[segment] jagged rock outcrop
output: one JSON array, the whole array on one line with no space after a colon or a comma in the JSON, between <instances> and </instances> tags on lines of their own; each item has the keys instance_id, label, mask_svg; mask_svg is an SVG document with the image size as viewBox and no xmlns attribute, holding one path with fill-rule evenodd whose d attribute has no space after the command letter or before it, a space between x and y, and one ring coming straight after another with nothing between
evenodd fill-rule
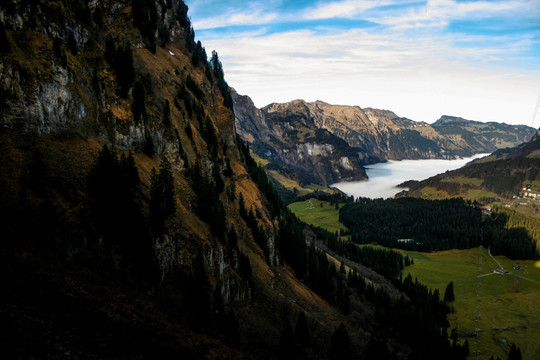
<instances>
[{"instance_id":1,"label":"jagged rock outcrop","mask_svg":"<svg viewBox=\"0 0 540 360\"><path fill-rule=\"evenodd\" d=\"M432 125L399 117L392 111L352 106L331 105L321 101L317 101L309 103L302 100L296 100L286 103L274 103L260 109L256 108L248 97L235 95L236 124L240 135L253 146L253 150L260 156L281 165L285 164L301 174L307 164L300 164L301 144L307 141L304 135L309 133L304 127L309 127L310 131L326 131L330 139L339 138L349 146L344 148L348 155L339 159L347 159L352 165L352 153L356 152L360 164L364 165L389 160L441 158L446 159L469 156L476 153L491 152L499 148L514 146L528 140L534 132L534 128L494 123L483 123L444 116ZM329 178L339 178L342 174L336 172L329 177L329 170L321 169L322 173L316 177L312 177L310 181L326 184ZM285 144L292 141L297 148ZM300 134L296 139L290 134ZM354 166L350 171L358 171ZM349 180L342 175L341 180ZM348 178L353 177L347 173Z\"/></svg>"},{"instance_id":2,"label":"jagged rock outcrop","mask_svg":"<svg viewBox=\"0 0 540 360\"><path fill-rule=\"evenodd\" d=\"M75 357L108 358L125 331L133 331L135 347L122 353L128 358L144 357L181 358L208 358L208 350L197 348L201 342L233 359L239 355L211 335L201 335L186 325L184 304L223 316L226 307L249 301L252 287L264 290L278 260L276 245L277 218L269 213L268 200L248 173L247 164L237 141L232 109L227 103L223 71L216 53L210 63L200 42L196 41L183 1L33 1L17 0L0 3L0 153L0 217L3 223L0 254L11 254L10 261L3 261L2 273L13 279L2 291L0 313L6 314L6 306L13 307L9 321L2 324L17 329L28 328L28 340L15 337L6 357L68 357L61 348ZM124 208L115 193L103 200L128 212L113 214L104 227L95 218L96 194L89 190L90 175L97 166L106 146L110 151L101 190L122 177L114 175L110 166L128 166L135 181L132 207ZM165 220L161 231L151 223L156 171L167 159L170 165L174 210ZM67 320L61 324L47 321L65 309L46 308L58 299L68 298ZM108 334L73 340L70 334L87 325L92 332L107 328ZM40 341L53 349L16 348L23 342L32 342L37 333L46 333ZM249 227L241 215L239 200L254 216ZM276 299L282 295L258 291L258 296ZM40 314L28 316L28 307L38 307ZM172 348L159 354L162 341ZM261 311L261 316L273 318L273 311ZM23 277L38 279L31 283L18 280ZM128 218L120 227L115 217ZM85 318L97 319L88 326ZM27 296L35 291L41 296ZM137 216L129 217L133 209Z\"/></svg>"},{"instance_id":3,"label":"jagged rock outcrop","mask_svg":"<svg viewBox=\"0 0 540 360\"><path fill-rule=\"evenodd\" d=\"M361 180L367 177L361 164L358 152L354 150L340 138L327 130L318 126L311 115L311 110L304 101L294 101L285 109L281 109L277 104L263 109L257 109L249 97L239 95L233 90L233 97L237 129L241 137L250 144L254 152L260 156L271 161L283 169L289 169L301 183L314 183L326 185L341 181Z\"/></svg>"}]
</instances>

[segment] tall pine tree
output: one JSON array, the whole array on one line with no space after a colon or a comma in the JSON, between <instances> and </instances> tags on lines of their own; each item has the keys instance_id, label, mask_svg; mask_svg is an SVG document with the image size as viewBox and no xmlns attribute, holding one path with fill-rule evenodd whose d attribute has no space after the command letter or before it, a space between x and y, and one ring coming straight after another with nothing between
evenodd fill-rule
<instances>
[{"instance_id":1,"label":"tall pine tree","mask_svg":"<svg viewBox=\"0 0 540 360\"><path fill-rule=\"evenodd\" d=\"M163 158L160 164L159 174L153 167L151 175L150 206L150 218L152 229L155 235L161 235L164 229L164 225L166 220L175 214L175 202L174 179L172 173L171 163L165 158Z\"/></svg>"}]
</instances>

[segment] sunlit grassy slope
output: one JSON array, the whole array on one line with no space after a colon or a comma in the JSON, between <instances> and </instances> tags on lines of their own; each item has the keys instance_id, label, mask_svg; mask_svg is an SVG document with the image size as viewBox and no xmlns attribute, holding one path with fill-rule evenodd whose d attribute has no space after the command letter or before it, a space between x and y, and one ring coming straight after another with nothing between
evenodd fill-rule
<instances>
[{"instance_id":1,"label":"sunlit grassy slope","mask_svg":"<svg viewBox=\"0 0 540 360\"><path fill-rule=\"evenodd\" d=\"M347 229L344 225L339 222L339 210L328 202L322 201L312 198L309 200L290 204L288 207L299 219L308 224L322 227L327 230L333 232ZM343 204L339 204L339 208L343 206Z\"/></svg>"},{"instance_id":2,"label":"sunlit grassy slope","mask_svg":"<svg viewBox=\"0 0 540 360\"><path fill-rule=\"evenodd\" d=\"M508 275L494 274L493 270L498 266L484 247L466 250L454 250L432 253L405 252L414 259L414 265L405 268L404 274L409 273L423 283L433 288L438 288L442 295L447 284L453 280L456 299L454 306L456 311L450 318L452 327L457 327L460 334L473 334L479 328L479 336L468 338L471 352L470 359L489 359L492 354L506 360L510 343L515 343L520 347L524 359L540 359L540 296L540 264L533 261L514 261L502 256L495 257L505 269L512 273ZM513 264L521 265L522 270L511 269Z\"/></svg>"},{"instance_id":3,"label":"sunlit grassy slope","mask_svg":"<svg viewBox=\"0 0 540 360\"><path fill-rule=\"evenodd\" d=\"M495 259L512 274L504 275L492 273L499 265L490 257L486 248L481 247L467 250L452 250L430 253L408 252L402 251L414 259L414 264L405 268L403 275L410 274L424 284L440 291L442 296L448 283L453 280L456 300L453 305L456 312L450 316L451 328L457 328L460 335L473 334L479 328L478 337L473 336L468 338L471 354L468 359L488 360L493 355L505 360L511 344L515 343L520 347L524 360L533 360L540 359L540 262L528 261L515 261L503 256L496 256ZM306 201L290 204L289 208L304 222L325 228L332 232L346 228L339 221L339 213L335 206L323 201L313 199ZM521 270L512 269L513 264L520 265Z\"/></svg>"}]
</instances>

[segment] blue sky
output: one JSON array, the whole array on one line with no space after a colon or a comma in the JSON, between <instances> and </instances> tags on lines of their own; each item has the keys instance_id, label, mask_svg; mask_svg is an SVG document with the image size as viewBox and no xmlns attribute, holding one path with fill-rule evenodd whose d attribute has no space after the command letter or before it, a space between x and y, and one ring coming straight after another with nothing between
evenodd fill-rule
<instances>
[{"instance_id":1,"label":"blue sky","mask_svg":"<svg viewBox=\"0 0 540 360\"><path fill-rule=\"evenodd\" d=\"M276 0L254 1L222 0L186 0L197 38L201 40L207 51L216 50L224 66L226 81L241 94L249 95L259 107L275 102L283 102L295 99L321 100L334 104L354 105L392 110L399 115L420 121L433 122L443 115L452 115L480 121L495 121L540 127L540 115L533 121L532 117L540 91L540 0L506 0L484 1L437 0L429 1L405 0L384 0L292 1Z\"/></svg>"}]
</instances>

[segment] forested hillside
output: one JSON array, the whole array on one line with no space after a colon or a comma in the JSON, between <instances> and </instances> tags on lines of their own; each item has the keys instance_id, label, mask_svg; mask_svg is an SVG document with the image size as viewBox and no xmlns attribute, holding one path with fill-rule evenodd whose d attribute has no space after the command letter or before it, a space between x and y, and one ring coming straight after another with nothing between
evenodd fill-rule
<instances>
[{"instance_id":1,"label":"forested hillside","mask_svg":"<svg viewBox=\"0 0 540 360\"><path fill-rule=\"evenodd\" d=\"M3 287L0 293L0 345L5 358L100 359L280 359L287 358L310 359L394 358L405 359L465 359L467 342L449 338L448 307L438 292L399 274L406 260L390 251L343 249L330 234L308 228L285 209L262 168L251 156L249 146L236 137L232 99L217 52L210 55L196 38L183 1L118 0L104 2L17 0L0 3L0 143L0 263ZM340 266L316 244L323 243L350 258L351 268ZM386 271L373 258L392 265ZM352 268L373 269L360 273Z\"/></svg>"},{"instance_id":2,"label":"forested hillside","mask_svg":"<svg viewBox=\"0 0 540 360\"><path fill-rule=\"evenodd\" d=\"M376 243L389 247L422 251L438 251L452 249L466 249L480 246L491 247L494 254L507 256L514 259L538 259L539 253L537 248L538 234L535 230L538 226L536 221L507 210L497 209L491 214L483 214L480 206L476 203L457 198L444 200L427 200L414 198L382 199L373 199L360 198L353 204L347 204L340 211L340 220L351 232L353 242L363 244Z\"/></svg>"}]
</instances>

